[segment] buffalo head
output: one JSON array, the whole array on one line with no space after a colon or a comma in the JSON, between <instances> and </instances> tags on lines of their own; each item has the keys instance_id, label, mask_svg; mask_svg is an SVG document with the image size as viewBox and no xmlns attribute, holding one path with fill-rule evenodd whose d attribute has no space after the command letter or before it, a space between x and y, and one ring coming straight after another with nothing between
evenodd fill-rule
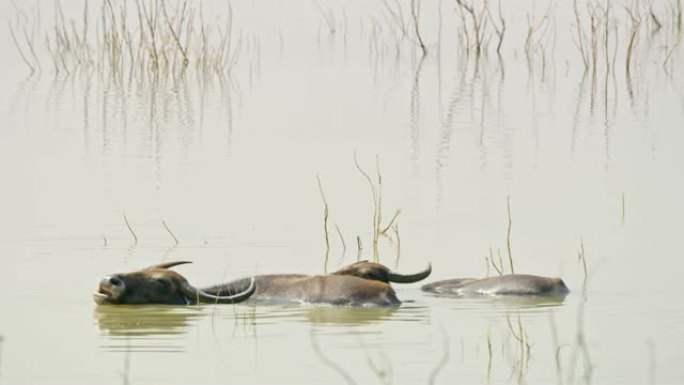
<instances>
[{"instance_id":1,"label":"buffalo head","mask_svg":"<svg viewBox=\"0 0 684 385\"><path fill-rule=\"evenodd\" d=\"M92 295L97 304L169 304L182 305L202 303L237 303L245 300L254 293L256 286L253 278L246 282L241 291L236 293L225 293L228 295L216 295L207 293L190 285L186 278L176 272L168 269L174 266L192 262L184 261L177 261L154 265L138 271L111 275L101 279L97 292Z\"/></svg>"},{"instance_id":2,"label":"buffalo head","mask_svg":"<svg viewBox=\"0 0 684 385\"><path fill-rule=\"evenodd\" d=\"M427 278L431 273L431 266L429 263L427 268L424 270L414 274L400 274L392 271L387 267L381 264L367 261L361 261L352 264L332 273L334 275L348 275L371 280L379 281L387 283L393 282L398 283L413 283Z\"/></svg>"}]
</instances>

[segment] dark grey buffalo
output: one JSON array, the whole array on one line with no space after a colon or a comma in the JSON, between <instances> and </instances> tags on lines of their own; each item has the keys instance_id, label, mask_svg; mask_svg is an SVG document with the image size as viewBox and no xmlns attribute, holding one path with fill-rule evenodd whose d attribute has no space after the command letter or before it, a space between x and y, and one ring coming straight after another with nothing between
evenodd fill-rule
<instances>
[{"instance_id":1,"label":"dark grey buffalo","mask_svg":"<svg viewBox=\"0 0 684 385\"><path fill-rule=\"evenodd\" d=\"M394 289L390 286L389 282L402 283L416 282L428 277L431 272L431 267L414 274L400 274L392 271L385 266L377 263L364 261L355 263L335 272L325 275L281 274L259 275L255 276L256 284L256 290L251 299L264 302L277 303L298 303L325 304L342 306L385 307L399 306L401 302L397 297ZM248 279L241 279L235 281L203 289L207 293L218 295L227 291L232 292L238 287L244 287Z\"/></svg>"},{"instance_id":2,"label":"dark grey buffalo","mask_svg":"<svg viewBox=\"0 0 684 385\"><path fill-rule=\"evenodd\" d=\"M465 278L444 280L431 283L424 285L421 289L426 292L458 296L472 296L485 295L504 296L508 295L513 296L564 296L568 294L569 290L561 278L541 277L541 276L518 274L510 274L477 279L475 278Z\"/></svg>"},{"instance_id":3,"label":"dark grey buffalo","mask_svg":"<svg viewBox=\"0 0 684 385\"><path fill-rule=\"evenodd\" d=\"M230 291L226 291L221 294L212 294L190 285L186 278L169 268L182 264L191 263L187 261L178 261L155 265L133 272L110 275L101 280L97 292L92 295L97 304L160 304L185 305L203 303L215 303L226 304L242 302L250 297L257 290L254 278L244 280L241 285L237 285Z\"/></svg>"}]
</instances>

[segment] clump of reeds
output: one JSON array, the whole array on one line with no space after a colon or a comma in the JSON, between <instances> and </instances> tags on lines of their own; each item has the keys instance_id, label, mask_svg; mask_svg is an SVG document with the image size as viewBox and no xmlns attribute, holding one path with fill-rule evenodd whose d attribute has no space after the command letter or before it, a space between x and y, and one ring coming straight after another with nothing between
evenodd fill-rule
<instances>
[{"instance_id":1,"label":"clump of reeds","mask_svg":"<svg viewBox=\"0 0 684 385\"><path fill-rule=\"evenodd\" d=\"M515 273L512 250L511 242L512 228L512 221L510 203L510 196L507 196L507 224L506 243L506 247L508 255L509 266L511 275ZM490 246L489 251L489 255L485 257L485 261L487 268L487 277L490 273L490 266L494 268L498 275L503 275L505 270L503 263L502 253L500 249L498 249L498 264L494 259L493 250Z\"/></svg>"},{"instance_id":2,"label":"clump of reeds","mask_svg":"<svg viewBox=\"0 0 684 385\"><path fill-rule=\"evenodd\" d=\"M486 19L483 18L487 8L487 1L484 1L482 5L479 9L476 9L473 1L459 0L455 0L459 6L458 10L459 10L462 23L463 33L466 44L466 52L469 52L472 43L474 47L476 56L480 56L483 50L483 44L485 37ZM467 22L466 13L469 15L470 23ZM473 31L469 31L471 27Z\"/></svg>"},{"instance_id":3,"label":"clump of reeds","mask_svg":"<svg viewBox=\"0 0 684 385\"><path fill-rule=\"evenodd\" d=\"M381 236L386 236L389 229L394 229L397 234L398 232L398 227L393 227L394 224L402 210L397 209L386 226L382 226L382 176L380 172L379 158L376 157L376 172L377 178L375 183L367 172L363 170L359 164L355 152L354 157L355 166L368 182L371 191L373 202L373 219L372 223L373 237L373 259L375 262L379 262L378 242Z\"/></svg>"},{"instance_id":4,"label":"clump of reeds","mask_svg":"<svg viewBox=\"0 0 684 385\"><path fill-rule=\"evenodd\" d=\"M78 18L67 18L64 14L60 2L56 0L53 25L44 32L45 45L56 74L71 74L81 71L95 71L119 80L129 79L157 81L163 78L183 76L189 68L195 68L201 75L222 74L229 72L236 64L240 53L241 37L234 34L232 19L232 9L228 3L227 19L209 23L205 18L202 4L185 1L172 3L166 0L125 0L118 2L104 0L97 11L90 10L88 1L84 1L82 15ZM15 23L10 23L10 30L20 54L32 73L40 70L40 56L36 53L34 41L38 14L31 17L19 10ZM20 44L16 32L22 32L24 43Z\"/></svg>"}]
</instances>

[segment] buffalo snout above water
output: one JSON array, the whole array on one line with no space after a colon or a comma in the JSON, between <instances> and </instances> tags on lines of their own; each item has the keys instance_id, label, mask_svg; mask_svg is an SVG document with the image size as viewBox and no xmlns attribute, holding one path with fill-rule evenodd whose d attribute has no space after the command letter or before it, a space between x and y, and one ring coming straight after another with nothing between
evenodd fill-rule
<instances>
[{"instance_id":1,"label":"buffalo snout above water","mask_svg":"<svg viewBox=\"0 0 684 385\"><path fill-rule=\"evenodd\" d=\"M471 296L486 295L503 296L507 295L514 296L566 296L570 291L561 278L544 277L540 276L520 274L509 274L505 275L476 279L478 278L463 278L438 281L424 285L421 289L426 292L449 295L460 296Z\"/></svg>"},{"instance_id":2,"label":"buffalo snout above water","mask_svg":"<svg viewBox=\"0 0 684 385\"><path fill-rule=\"evenodd\" d=\"M192 262L184 261L178 261L154 265L135 272L115 274L107 276L100 281L97 292L93 294L93 298L97 304L159 304L184 305L202 303L237 303L248 299L255 291L256 287L254 278L247 279L242 286L236 287L234 291L217 294L207 293L193 286L180 274L170 269L171 267Z\"/></svg>"}]
</instances>

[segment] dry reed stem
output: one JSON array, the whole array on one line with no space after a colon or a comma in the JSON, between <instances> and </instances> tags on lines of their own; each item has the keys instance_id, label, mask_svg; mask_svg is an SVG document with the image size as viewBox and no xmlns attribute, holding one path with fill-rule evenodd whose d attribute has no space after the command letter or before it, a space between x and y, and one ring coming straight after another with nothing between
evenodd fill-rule
<instances>
[{"instance_id":1,"label":"dry reed stem","mask_svg":"<svg viewBox=\"0 0 684 385\"><path fill-rule=\"evenodd\" d=\"M658 31L662 28L662 24L655 13L654 9L653 8L653 4L651 0L649 3L649 8L648 10L650 18L655 27L655 31L657 32Z\"/></svg>"},{"instance_id":2,"label":"dry reed stem","mask_svg":"<svg viewBox=\"0 0 684 385\"><path fill-rule=\"evenodd\" d=\"M317 8L325 21L327 27L330 34L334 34L337 32L336 31L334 16L329 8L327 14L321 5L318 1L319 0L314 0L315 5L316 4Z\"/></svg>"},{"instance_id":3,"label":"dry reed stem","mask_svg":"<svg viewBox=\"0 0 684 385\"><path fill-rule=\"evenodd\" d=\"M362 169L358 162L356 152L354 152L354 160L356 167L359 171L365 178L369 184L371 191L374 205L373 218L373 260L377 263L379 258L377 245L378 241L379 229L378 231L379 226L378 226L380 214L380 195L377 191L376 187L369 175ZM380 182L382 180L379 178Z\"/></svg>"},{"instance_id":4,"label":"dry reed stem","mask_svg":"<svg viewBox=\"0 0 684 385\"><path fill-rule=\"evenodd\" d=\"M131 227L127 218L125 212L123 212L123 218L126 226L131 234L132 234L134 241L133 245L137 245L138 241L138 238L136 234Z\"/></svg>"},{"instance_id":5,"label":"dry reed stem","mask_svg":"<svg viewBox=\"0 0 684 385\"><path fill-rule=\"evenodd\" d=\"M513 258L511 250L511 236L512 222L510 206L510 196L507 196L507 206L508 220L507 237L506 241L509 260L511 273L513 274L515 273L513 263Z\"/></svg>"},{"instance_id":6,"label":"dry reed stem","mask_svg":"<svg viewBox=\"0 0 684 385\"><path fill-rule=\"evenodd\" d=\"M170 234L174 241L175 245L177 245L179 244L179 240L177 238L171 230L164 219L161 220L163 226L169 234Z\"/></svg>"},{"instance_id":7,"label":"dry reed stem","mask_svg":"<svg viewBox=\"0 0 684 385\"><path fill-rule=\"evenodd\" d=\"M585 46L584 41L584 32L582 26L579 10L577 4L577 0L573 0L573 7L575 18L577 38L576 39L575 44L581 54L582 58L584 64L585 72L589 70L589 55Z\"/></svg>"},{"instance_id":8,"label":"dry reed stem","mask_svg":"<svg viewBox=\"0 0 684 385\"><path fill-rule=\"evenodd\" d=\"M500 265L498 267L494 260L493 255L493 251L492 247L489 247L489 256L485 258L487 262L487 276L489 276L489 268L490 264L495 269L499 276L503 275L503 266L500 251L499 249L499 261Z\"/></svg>"},{"instance_id":9,"label":"dry reed stem","mask_svg":"<svg viewBox=\"0 0 684 385\"><path fill-rule=\"evenodd\" d=\"M104 0L93 23L88 1L84 1L81 19L66 19L60 1L55 2L54 23L45 35L45 44L56 74L96 70L102 75L110 76L120 86L126 78L129 84L135 81L139 84L151 83L155 84L162 79L183 77L189 65L194 63L200 77L212 76L211 71L220 77L232 70L238 61L241 45L241 36L236 43L232 29L232 8L228 2L228 20L225 29L204 22L201 1L199 5L200 18L196 18L197 8L186 0L176 3L175 9L165 0L125 0L120 1ZM18 49L35 73L40 71L39 53L35 51L33 41L35 22L29 32L28 18L19 10L27 22L16 26L10 25ZM137 24L127 16L131 1L137 14ZM18 36L23 32L26 43ZM96 33L89 33L94 24Z\"/></svg>"},{"instance_id":10,"label":"dry reed stem","mask_svg":"<svg viewBox=\"0 0 684 385\"><path fill-rule=\"evenodd\" d=\"M475 40L475 44L476 56L480 56L482 52L482 45L484 38L484 32L486 25L486 19L483 25L483 16L488 4L488 0L485 0L482 8L477 14L472 3L467 4L462 0L456 0L457 3L462 11L465 10L470 15L473 28L473 33ZM464 23L464 29L466 34L467 40L469 40L467 31L467 27L465 24L465 19L462 14L462 19Z\"/></svg>"},{"instance_id":11,"label":"dry reed stem","mask_svg":"<svg viewBox=\"0 0 684 385\"><path fill-rule=\"evenodd\" d=\"M8 26L10 33L11 36L15 46L17 49L23 62L28 66L30 70L30 74L32 75L36 72L36 68L32 64L27 58L20 45L17 39L13 28L11 24L8 19Z\"/></svg>"},{"instance_id":12,"label":"dry reed stem","mask_svg":"<svg viewBox=\"0 0 684 385\"><path fill-rule=\"evenodd\" d=\"M495 32L499 40L497 46L496 51L500 56L500 51L503 41L506 30L506 23L503 17L501 7L501 0L499 0L498 5L498 16L501 27L499 27L495 21L487 4L485 6L487 14L491 24L495 30Z\"/></svg>"},{"instance_id":13,"label":"dry reed stem","mask_svg":"<svg viewBox=\"0 0 684 385\"><path fill-rule=\"evenodd\" d=\"M387 0L383 0L383 5L384 3L385 8L390 15L392 20L401 33L403 39L407 36L407 29L403 14L401 5L400 5L398 0L394 0L394 4L396 5L397 10L395 11L390 5Z\"/></svg>"},{"instance_id":14,"label":"dry reed stem","mask_svg":"<svg viewBox=\"0 0 684 385\"><path fill-rule=\"evenodd\" d=\"M395 213L387 225L384 229L380 231L380 234L385 235L386 235L386 233L393 225L395 221L401 212L401 209L397 209L395 212Z\"/></svg>"},{"instance_id":15,"label":"dry reed stem","mask_svg":"<svg viewBox=\"0 0 684 385\"><path fill-rule=\"evenodd\" d=\"M324 272L327 273L327 267L329 259L330 248L330 244L328 227L328 223L329 211L327 202L322 185L321 181L319 176L317 174L316 178L318 183L319 189L324 205L324 209L323 226L326 246L324 264Z\"/></svg>"},{"instance_id":16,"label":"dry reed stem","mask_svg":"<svg viewBox=\"0 0 684 385\"><path fill-rule=\"evenodd\" d=\"M414 30L419 43L420 49L421 47L423 57L427 56L427 50L422 38L420 34L419 26L420 6L420 0L411 0L411 13L413 21L414 26Z\"/></svg>"},{"instance_id":17,"label":"dry reed stem","mask_svg":"<svg viewBox=\"0 0 684 385\"><path fill-rule=\"evenodd\" d=\"M583 291L586 291L586 288L588 280L588 270L586 260L585 250L583 241L580 238L580 247L578 250L578 261L582 264L584 276L583 281Z\"/></svg>"},{"instance_id":18,"label":"dry reed stem","mask_svg":"<svg viewBox=\"0 0 684 385\"><path fill-rule=\"evenodd\" d=\"M632 57L635 45L637 41L638 33L640 29L641 23L641 16L637 13L632 10L633 9L626 8L632 22L632 29L626 52L626 60L625 67L627 82L629 89L630 95L632 94L631 87L631 66Z\"/></svg>"},{"instance_id":19,"label":"dry reed stem","mask_svg":"<svg viewBox=\"0 0 684 385\"><path fill-rule=\"evenodd\" d=\"M338 225L336 224L335 223L335 228L341 241L343 248L342 255L346 254L346 252L347 248L345 240L341 231Z\"/></svg>"}]
</instances>

